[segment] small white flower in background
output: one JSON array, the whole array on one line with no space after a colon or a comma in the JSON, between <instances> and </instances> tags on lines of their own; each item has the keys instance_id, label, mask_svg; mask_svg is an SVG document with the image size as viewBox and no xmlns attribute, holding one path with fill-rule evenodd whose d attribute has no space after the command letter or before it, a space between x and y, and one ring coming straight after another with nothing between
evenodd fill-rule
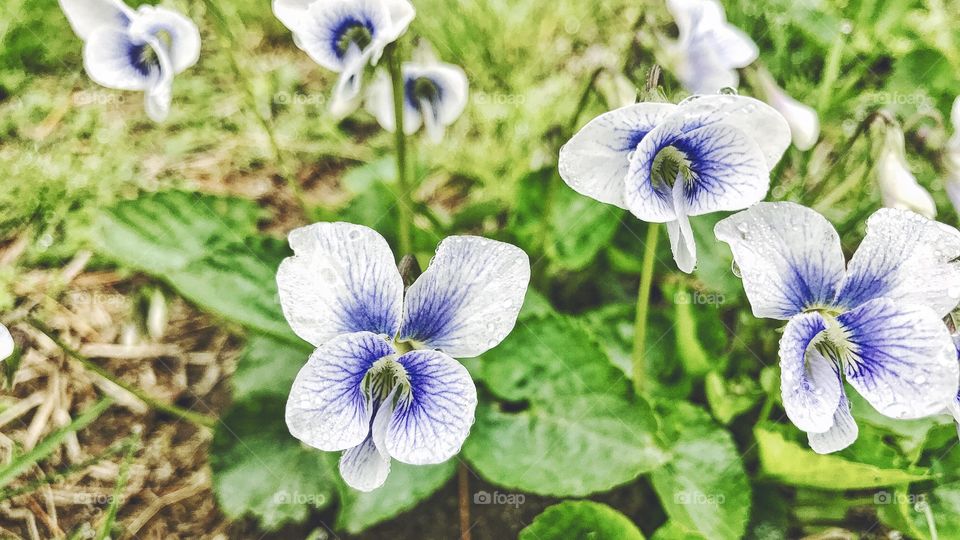
<instances>
[{"instance_id":1,"label":"small white flower in background","mask_svg":"<svg viewBox=\"0 0 960 540\"><path fill-rule=\"evenodd\" d=\"M730 245L755 317L788 320L780 344L781 390L785 411L795 426L808 433L810 446L818 453L836 452L855 442L858 432L844 389L844 377L879 413L895 419L911 419L940 414L957 397L960 372L955 345L943 320L960 302L960 231L906 210L880 209L868 220L866 236L848 264L845 260L838 233L825 218L811 209L792 203L761 203L717 223L715 236Z\"/></svg>"},{"instance_id":2,"label":"small white flower in background","mask_svg":"<svg viewBox=\"0 0 960 540\"><path fill-rule=\"evenodd\" d=\"M813 147L819 138L820 130L820 123L816 110L794 99L778 86L771 75L762 69L758 71L758 76L766 102L783 115L790 127L794 146L801 151L806 151Z\"/></svg>"},{"instance_id":3,"label":"small white flower in background","mask_svg":"<svg viewBox=\"0 0 960 540\"><path fill-rule=\"evenodd\" d=\"M403 113L404 132L409 135L414 133L423 126L430 140L435 143L441 141L446 127L450 125L461 115L467 104L468 84L466 75L462 69L455 65L434 61L429 61L422 63L411 62L402 64L402 77L404 86ZM393 132L395 128L395 117L391 81L388 73L381 71L370 86L366 100L366 108L386 131Z\"/></svg>"},{"instance_id":4,"label":"small white flower in background","mask_svg":"<svg viewBox=\"0 0 960 540\"><path fill-rule=\"evenodd\" d=\"M114 89L144 91L146 110L149 117L156 122L163 121L168 115L172 98L173 76L196 64L200 53L200 34L195 24L181 14L164 8L146 5L134 10L118 0L60 0L61 7L76 34L84 41L83 53L85 70L92 80L103 86Z\"/></svg>"},{"instance_id":5,"label":"small white flower in background","mask_svg":"<svg viewBox=\"0 0 960 540\"><path fill-rule=\"evenodd\" d=\"M957 97L953 103L951 115L951 122L953 130L953 134L947 143L944 158L947 171L947 176L945 182L945 186L947 193L957 212L960 212L960 97Z\"/></svg>"},{"instance_id":6,"label":"small white flower in background","mask_svg":"<svg viewBox=\"0 0 960 540\"><path fill-rule=\"evenodd\" d=\"M357 490L370 491L384 484L392 459L415 465L442 463L457 453L473 425L478 393L468 372L454 357L475 357L498 345L513 329L530 279L529 257L515 246L479 237L455 236L442 240L428 269L404 292L403 282L387 242L373 229L347 223L319 223L291 231L288 238L295 255L284 260L276 274L283 313L297 335L317 347L293 383L286 407L286 423L292 435L311 446L326 451L344 451L339 466L344 480Z\"/></svg>"},{"instance_id":7,"label":"small white flower in background","mask_svg":"<svg viewBox=\"0 0 960 540\"><path fill-rule=\"evenodd\" d=\"M386 46L397 39L405 32L415 15L414 7L406 0L273 0L273 10L278 19L293 33L296 44L321 66L340 74L332 97L330 109L336 116L345 116L357 108L362 100L361 89L366 66L377 64Z\"/></svg>"},{"instance_id":8,"label":"small white flower in background","mask_svg":"<svg viewBox=\"0 0 960 540\"><path fill-rule=\"evenodd\" d=\"M897 125L886 122L885 127L884 141L876 165L876 178L880 191L883 205L889 208L907 209L929 218L934 218L937 213L935 202L930 193L919 184L914 176L910 171L907 164L904 137L903 133Z\"/></svg>"},{"instance_id":9,"label":"small white flower in background","mask_svg":"<svg viewBox=\"0 0 960 540\"><path fill-rule=\"evenodd\" d=\"M669 68L689 92L704 94L714 93L726 87L736 88L739 83L739 76L736 70L747 66L757 59L759 51L752 39L739 29L728 23L722 5L716 0L667 0L667 6L675 20L679 33L677 41L665 45L662 63Z\"/></svg>"},{"instance_id":10,"label":"small white flower in background","mask_svg":"<svg viewBox=\"0 0 960 540\"><path fill-rule=\"evenodd\" d=\"M5 325L0 324L0 362L3 362L13 354L15 349L15 344L11 334Z\"/></svg>"},{"instance_id":11,"label":"small white flower in background","mask_svg":"<svg viewBox=\"0 0 960 540\"><path fill-rule=\"evenodd\" d=\"M769 174L790 144L790 129L783 117L768 105L749 97L722 94L690 97L678 105L648 102L627 106L601 115L584 126L560 151L559 172L564 181L577 192L599 201L628 209L635 217L648 222L667 223L674 258L682 272L692 272L696 264L696 249L689 218L713 212L743 209L763 199L769 190Z\"/></svg>"}]
</instances>

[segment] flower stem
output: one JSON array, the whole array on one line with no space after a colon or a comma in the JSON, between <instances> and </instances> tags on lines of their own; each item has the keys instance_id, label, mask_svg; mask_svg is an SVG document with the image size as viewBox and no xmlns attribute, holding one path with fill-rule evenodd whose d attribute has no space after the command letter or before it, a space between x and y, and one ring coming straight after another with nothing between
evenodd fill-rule
<instances>
[{"instance_id":1,"label":"flower stem","mask_svg":"<svg viewBox=\"0 0 960 540\"><path fill-rule=\"evenodd\" d=\"M649 223L646 237L642 270L637 300L632 357L633 378L634 388L638 394L643 392L646 375L645 363L647 326L649 311L649 304L652 285L657 245L660 227L659 223Z\"/></svg>"},{"instance_id":2,"label":"flower stem","mask_svg":"<svg viewBox=\"0 0 960 540\"><path fill-rule=\"evenodd\" d=\"M201 427L210 428L214 427L216 419L205 415L184 409L171 404L164 403L148 395L140 389L126 383L78 352L58 338L50 328L40 321L31 317L26 320L31 325L49 338L69 356L76 360L86 369L106 379L112 383L122 388L153 409L175 416Z\"/></svg>"},{"instance_id":3,"label":"flower stem","mask_svg":"<svg viewBox=\"0 0 960 540\"><path fill-rule=\"evenodd\" d=\"M409 178L407 148L403 122L403 111L404 87L399 56L399 49L394 42L385 53L392 86L395 125L394 130L394 137L397 166L397 199L399 215L399 246L401 255L412 254L412 245L411 232L413 217L413 204L411 196L412 184Z\"/></svg>"}]
</instances>

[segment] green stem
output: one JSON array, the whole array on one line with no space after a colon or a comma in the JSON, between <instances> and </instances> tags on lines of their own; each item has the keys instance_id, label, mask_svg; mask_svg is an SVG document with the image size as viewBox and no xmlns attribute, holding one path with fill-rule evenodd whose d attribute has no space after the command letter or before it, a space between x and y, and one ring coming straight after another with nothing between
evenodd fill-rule
<instances>
[{"instance_id":1,"label":"green stem","mask_svg":"<svg viewBox=\"0 0 960 540\"><path fill-rule=\"evenodd\" d=\"M30 317L26 321L50 339L68 355L80 363L88 370L106 379L125 390L153 409L175 416L201 427L212 428L216 425L216 419L205 415L184 409L171 404L164 403L148 395L141 390L125 382L78 352L58 338L51 329L39 320Z\"/></svg>"},{"instance_id":2,"label":"green stem","mask_svg":"<svg viewBox=\"0 0 960 540\"><path fill-rule=\"evenodd\" d=\"M645 363L647 326L649 311L649 303L653 279L655 258L660 226L658 223L648 223L640 282L637 300L632 357L633 371L633 381L635 390L639 395L644 389L646 374Z\"/></svg>"},{"instance_id":3,"label":"green stem","mask_svg":"<svg viewBox=\"0 0 960 540\"><path fill-rule=\"evenodd\" d=\"M412 254L412 244L411 233L413 218L413 204L411 196L412 184L409 178L407 148L403 122L403 111L404 89L398 47L394 42L385 53L392 86L395 125L394 133L397 167L397 192L399 216L399 246L401 255Z\"/></svg>"}]
</instances>

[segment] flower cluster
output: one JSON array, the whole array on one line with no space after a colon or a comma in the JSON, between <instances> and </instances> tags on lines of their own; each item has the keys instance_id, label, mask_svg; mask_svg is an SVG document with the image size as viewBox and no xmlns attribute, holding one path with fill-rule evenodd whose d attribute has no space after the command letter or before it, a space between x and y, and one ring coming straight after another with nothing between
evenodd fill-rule
<instances>
[{"instance_id":1,"label":"flower cluster","mask_svg":"<svg viewBox=\"0 0 960 540\"><path fill-rule=\"evenodd\" d=\"M350 486L367 492L384 484L392 458L408 464L433 464L445 461L458 452L473 424L478 395L468 371L453 358L475 357L498 345L514 327L531 274L527 254L512 245L473 236L454 236L441 242L429 267L406 291L392 252L383 237L367 227L345 223L319 223L292 231L288 237L295 255L285 260L278 270L277 279L283 313L298 336L318 347L296 378L287 401L286 420L290 433L310 446L327 451L344 451L339 465L342 476Z\"/></svg>"},{"instance_id":2,"label":"flower cluster","mask_svg":"<svg viewBox=\"0 0 960 540\"><path fill-rule=\"evenodd\" d=\"M415 10L408 0L274 0L273 7L275 15L293 33L296 44L321 66L339 74L330 107L335 116L344 117L363 104L386 131L394 131L395 122L393 89L389 75L381 69L366 92L362 91L368 67L377 65L386 47L403 35L415 16ZM467 80L463 70L456 66L439 62L431 56L420 62L410 62L402 66L403 123L405 134L412 134L423 126L432 142L441 139L444 129L459 117L467 104Z\"/></svg>"},{"instance_id":3,"label":"flower cluster","mask_svg":"<svg viewBox=\"0 0 960 540\"><path fill-rule=\"evenodd\" d=\"M181 14L164 8L146 5L134 10L118 0L60 0L60 5L76 34L84 41L83 56L85 69L90 78L99 84L112 89L144 91L147 115L156 122L163 121L168 116L172 99L173 77L198 62L200 50L200 34L195 24Z\"/></svg>"}]
</instances>

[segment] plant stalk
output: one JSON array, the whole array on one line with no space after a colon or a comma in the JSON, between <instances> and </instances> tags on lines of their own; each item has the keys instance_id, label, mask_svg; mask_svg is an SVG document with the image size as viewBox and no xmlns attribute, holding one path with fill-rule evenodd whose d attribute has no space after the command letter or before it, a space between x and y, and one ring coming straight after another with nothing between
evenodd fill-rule
<instances>
[{"instance_id":1,"label":"plant stalk","mask_svg":"<svg viewBox=\"0 0 960 540\"><path fill-rule=\"evenodd\" d=\"M637 394L641 394L645 387L646 372L645 365L646 357L647 326L649 315L649 306L660 226L658 223L648 223L640 282L637 300L632 357L632 367L634 388Z\"/></svg>"},{"instance_id":2,"label":"plant stalk","mask_svg":"<svg viewBox=\"0 0 960 540\"><path fill-rule=\"evenodd\" d=\"M399 55L399 49L394 42L385 53L392 86L395 125L394 134L397 168L397 199L399 215L399 246L401 256L413 253L411 232L413 219L413 204L411 194L413 187L409 175L406 133L404 132L403 115L404 86Z\"/></svg>"}]
</instances>

